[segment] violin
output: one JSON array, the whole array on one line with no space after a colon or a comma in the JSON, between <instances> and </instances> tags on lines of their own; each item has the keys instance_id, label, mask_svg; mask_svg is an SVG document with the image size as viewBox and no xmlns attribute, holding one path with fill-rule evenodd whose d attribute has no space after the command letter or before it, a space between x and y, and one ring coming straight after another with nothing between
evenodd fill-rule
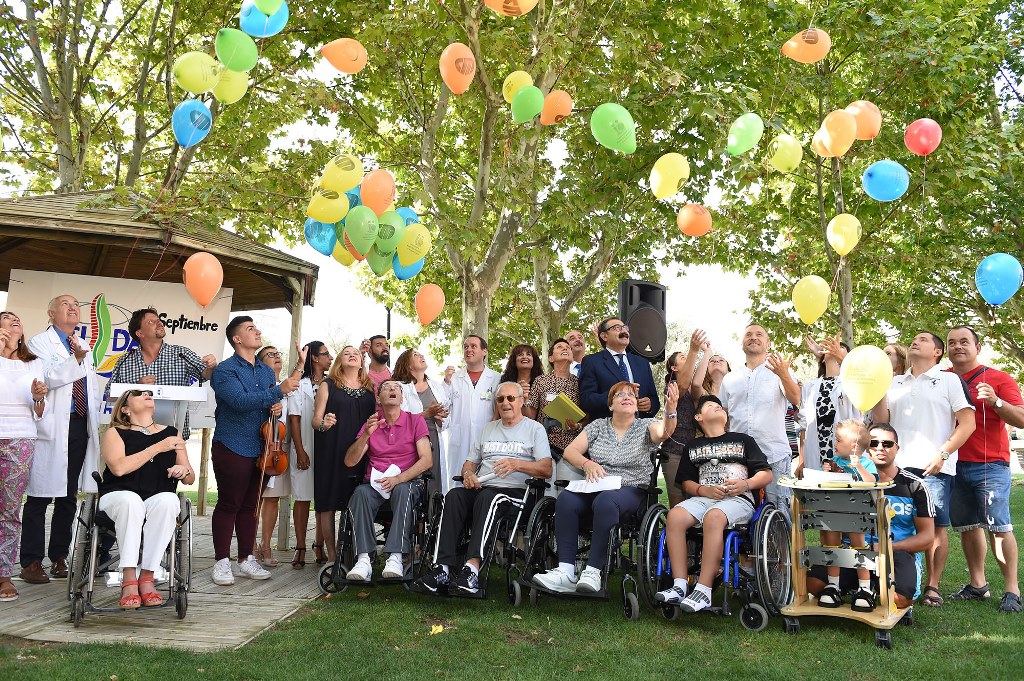
<instances>
[{"instance_id":1,"label":"violin","mask_svg":"<svg viewBox=\"0 0 1024 681\"><path fill-rule=\"evenodd\" d=\"M257 459L257 466L268 476L274 476L282 474L288 469L288 459L284 444L286 429L285 424L276 416L271 415L261 426L260 431L265 444L263 452Z\"/></svg>"}]
</instances>

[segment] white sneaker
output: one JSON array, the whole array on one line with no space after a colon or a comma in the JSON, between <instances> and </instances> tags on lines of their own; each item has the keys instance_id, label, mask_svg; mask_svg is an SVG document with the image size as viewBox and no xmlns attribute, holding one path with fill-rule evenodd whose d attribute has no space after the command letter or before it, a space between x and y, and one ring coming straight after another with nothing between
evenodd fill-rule
<instances>
[{"instance_id":1,"label":"white sneaker","mask_svg":"<svg viewBox=\"0 0 1024 681\"><path fill-rule=\"evenodd\" d=\"M238 563L239 574L244 577L256 580L264 580L271 578L271 573L262 567L258 562L254 556L250 554L246 560Z\"/></svg>"},{"instance_id":2,"label":"white sneaker","mask_svg":"<svg viewBox=\"0 0 1024 681\"><path fill-rule=\"evenodd\" d=\"M396 579L404 577L405 570L402 556L400 555L393 555L388 558L381 574L382 578L391 579Z\"/></svg>"},{"instance_id":3,"label":"white sneaker","mask_svg":"<svg viewBox=\"0 0 1024 681\"><path fill-rule=\"evenodd\" d=\"M594 593L600 591L601 587L601 570L588 565L581 574L577 582L576 591L583 592Z\"/></svg>"},{"instance_id":4,"label":"white sneaker","mask_svg":"<svg viewBox=\"0 0 1024 681\"><path fill-rule=\"evenodd\" d=\"M356 581L369 582L372 574L372 565L369 557L365 557L359 559L347 574L347 580L352 581Z\"/></svg>"},{"instance_id":5,"label":"white sneaker","mask_svg":"<svg viewBox=\"0 0 1024 681\"><path fill-rule=\"evenodd\" d=\"M225 558L216 562L213 567L212 576L212 580L214 584L224 586L231 585L235 582L230 558Z\"/></svg>"},{"instance_id":6,"label":"white sneaker","mask_svg":"<svg viewBox=\"0 0 1024 681\"><path fill-rule=\"evenodd\" d=\"M571 593L576 591L577 583L577 579L571 576L560 567L556 567L546 572L534 575L533 582L551 591L562 593Z\"/></svg>"},{"instance_id":7,"label":"white sneaker","mask_svg":"<svg viewBox=\"0 0 1024 681\"><path fill-rule=\"evenodd\" d=\"M687 595L686 589L678 586L673 586L667 589L656 593L654 597L655 601L671 605L680 605Z\"/></svg>"},{"instance_id":8,"label":"white sneaker","mask_svg":"<svg viewBox=\"0 0 1024 681\"><path fill-rule=\"evenodd\" d=\"M680 607L684 612L695 613L710 607L711 603L710 597L704 592L695 588L694 591L681 601Z\"/></svg>"}]
</instances>

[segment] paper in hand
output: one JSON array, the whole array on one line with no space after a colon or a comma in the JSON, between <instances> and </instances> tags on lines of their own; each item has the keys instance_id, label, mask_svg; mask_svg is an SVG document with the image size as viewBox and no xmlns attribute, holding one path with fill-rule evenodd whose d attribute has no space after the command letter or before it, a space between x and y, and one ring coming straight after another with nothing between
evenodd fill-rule
<instances>
[{"instance_id":1,"label":"paper in hand","mask_svg":"<svg viewBox=\"0 0 1024 681\"><path fill-rule=\"evenodd\" d=\"M395 464L391 464L385 471L381 472L376 469L371 467L370 474L370 481L371 487L375 490L385 499L390 499L391 492L383 489L379 481L383 478L393 477L401 473L400 468Z\"/></svg>"}]
</instances>

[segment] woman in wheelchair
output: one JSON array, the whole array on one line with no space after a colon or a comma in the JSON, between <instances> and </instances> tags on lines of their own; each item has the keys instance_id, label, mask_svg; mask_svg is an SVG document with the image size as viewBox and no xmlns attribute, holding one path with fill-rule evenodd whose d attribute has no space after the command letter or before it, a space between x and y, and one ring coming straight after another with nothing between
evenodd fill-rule
<instances>
[{"instance_id":1,"label":"woman in wheelchair","mask_svg":"<svg viewBox=\"0 0 1024 681\"><path fill-rule=\"evenodd\" d=\"M111 426L104 435L101 445L101 454L106 467L99 488L98 510L104 513L114 522L122 574L120 608L125 609L159 606L164 600L154 587L154 574L172 538L180 509L180 502L175 491L178 482L193 483L195 476L188 461L185 443L174 427L153 422L154 402L150 391L128 390L118 398L112 410Z\"/></svg>"},{"instance_id":2,"label":"woman in wheelchair","mask_svg":"<svg viewBox=\"0 0 1024 681\"><path fill-rule=\"evenodd\" d=\"M665 537L672 569L673 585L655 595L656 601L670 605L678 605L684 612L696 612L710 607L712 587L721 566L725 531L730 525L747 523L752 519L756 504L754 491L764 488L772 479L772 473L766 459L753 438L745 434L727 431L728 415L717 396L705 395L698 400L693 418L702 435L687 446L682 456L677 478L688 497L668 513ZM693 592L688 594L688 578L687 530L699 523L703 525L703 545L700 576Z\"/></svg>"},{"instance_id":3,"label":"woman in wheelchair","mask_svg":"<svg viewBox=\"0 0 1024 681\"><path fill-rule=\"evenodd\" d=\"M593 482L608 476L618 476L621 484L617 489L608 489L594 493L576 493L566 490L559 495L555 507L555 531L559 565L532 578L535 583L553 592L600 592L602 583L601 567L607 559L611 529L623 519L635 514L647 500L646 488L650 483L654 464L652 454L675 430L677 405L679 394L676 384L670 384L666 392L666 412L664 421L647 418L637 418L638 385L624 381L615 384L609 391L608 402L612 417L591 421L565 450L562 459L584 472L588 481ZM575 564L581 520L592 512L592 539L586 567L577 578Z\"/></svg>"}]
</instances>

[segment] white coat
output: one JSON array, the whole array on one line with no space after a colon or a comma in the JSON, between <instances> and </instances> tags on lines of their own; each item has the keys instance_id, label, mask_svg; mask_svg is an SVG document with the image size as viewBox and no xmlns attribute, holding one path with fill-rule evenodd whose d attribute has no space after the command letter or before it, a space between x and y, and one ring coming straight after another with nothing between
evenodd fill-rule
<instances>
[{"instance_id":1,"label":"white coat","mask_svg":"<svg viewBox=\"0 0 1024 681\"><path fill-rule=\"evenodd\" d=\"M37 423L38 434L26 495L46 498L63 497L67 495L68 439L73 383L80 378L85 377L89 406L88 419L88 447L78 486L82 492L97 492L97 487L91 473L97 471L99 462L99 423L103 402L90 351L80 364L66 348L55 330L51 327L27 341L29 349L43 361L44 379L48 389L46 400L49 404L43 419ZM88 348L88 342L78 338L79 345Z\"/></svg>"},{"instance_id":2,"label":"white coat","mask_svg":"<svg viewBox=\"0 0 1024 681\"><path fill-rule=\"evenodd\" d=\"M475 388L465 368L459 370L453 375L450 387L451 403L447 433L448 437L448 446L442 461L442 474L446 469L450 475L443 476L442 489L445 494L453 485L450 477L460 474L473 442L485 424L494 420L494 398L500 379L500 374L486 366Z\"/></svg>"},{"instance_id":3,"label":"white coat","mask_svg":"<svg viewBox=\"0 0 1024 681\"><path fill-rule=\"evenodd\" d=\"M401 409L412 414L420 414L424 411L417 392L415 382L401 383L403 397ZM445 437L441 434L449 427L451 420L451 413L448 417L444 418L438 428L438 442L439 450L438 454L442 479L450 480L453 475L457 475L461 471L451 471L447 469ZM451 388L442 381L428 378L427 383L437 402L441 404L447 409L451 408Z\"/></svg>"}]
</instances>

